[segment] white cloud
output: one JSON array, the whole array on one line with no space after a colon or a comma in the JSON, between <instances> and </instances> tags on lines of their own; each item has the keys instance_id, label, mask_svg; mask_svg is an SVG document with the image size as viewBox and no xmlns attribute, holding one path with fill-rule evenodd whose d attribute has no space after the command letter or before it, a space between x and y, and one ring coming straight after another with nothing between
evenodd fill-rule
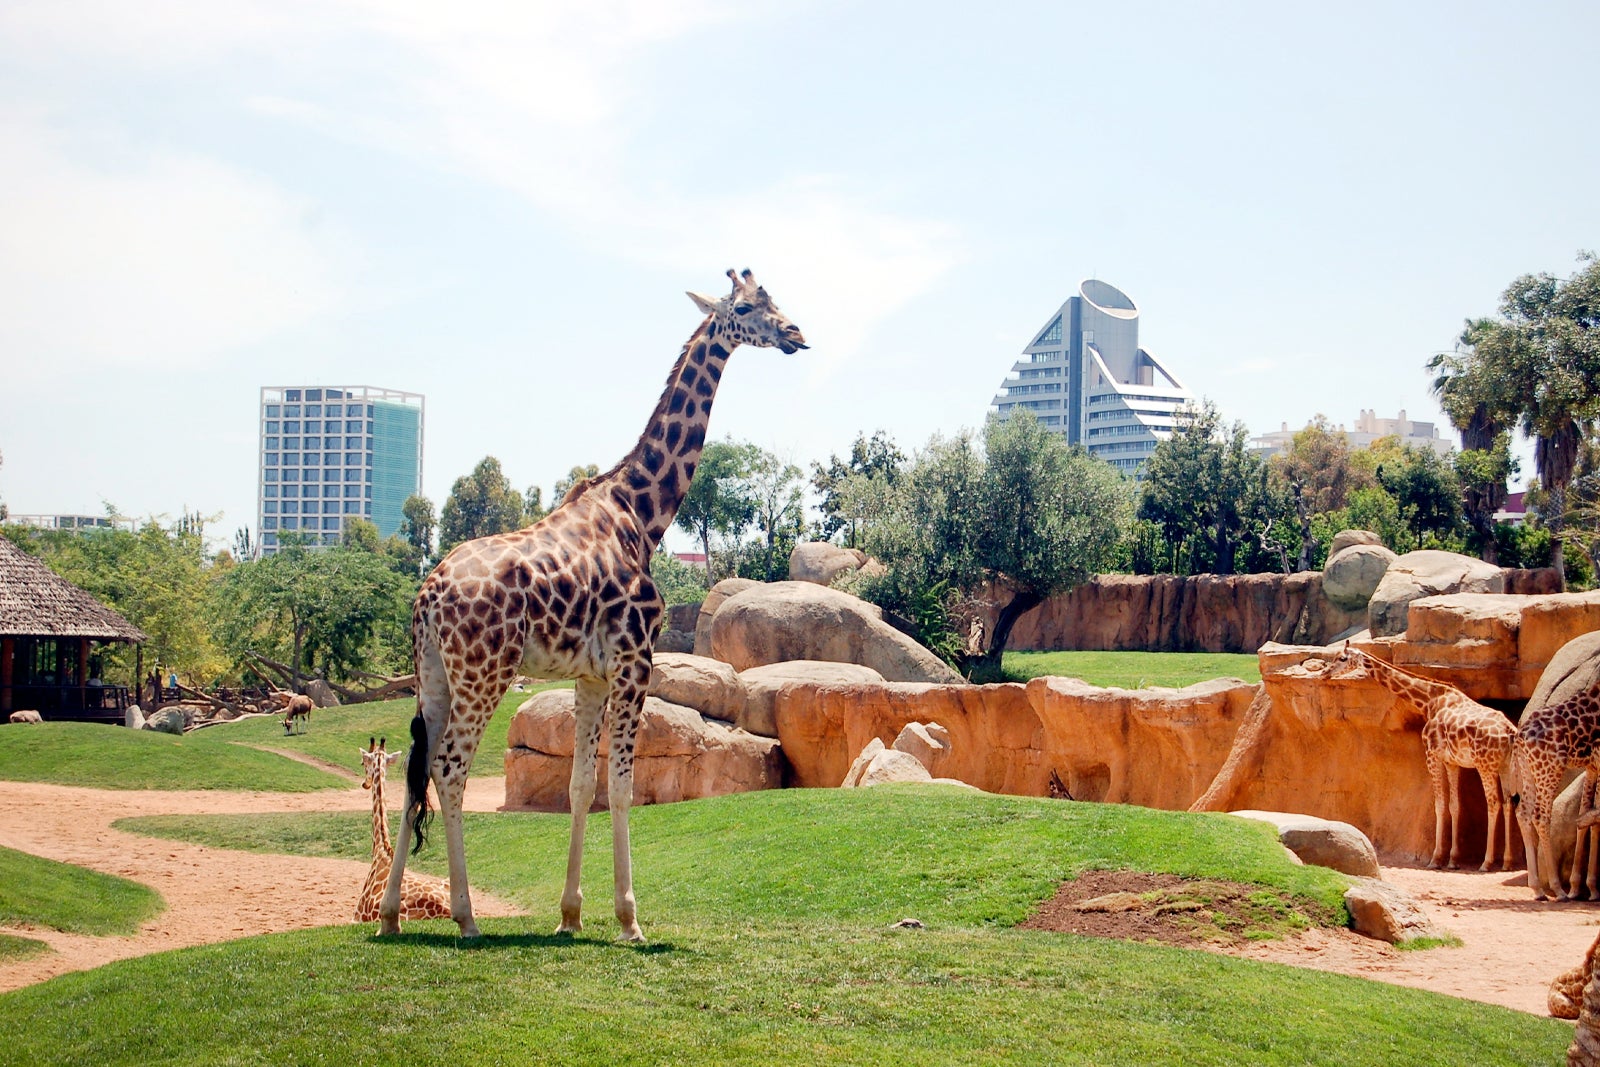
<instances>
[{"instance_id":1,"label":"white cloud","mask_svg":"<svg viewBox=\"0 0 1600 1067\"><path fill-rule=\"evenodd\" d=\"M0 350L15 356L21 370L45 371L122 364L158 371L188 366L308 320L332 308L344 294L337 265L342 241L318 230L310 205L294 201L262 181L207 159L170 153L86 150L53 133L34 115L0 113L0 329ZM89 160L109 155L122 157L116 168Z\"/></svg>"}]
</instances>

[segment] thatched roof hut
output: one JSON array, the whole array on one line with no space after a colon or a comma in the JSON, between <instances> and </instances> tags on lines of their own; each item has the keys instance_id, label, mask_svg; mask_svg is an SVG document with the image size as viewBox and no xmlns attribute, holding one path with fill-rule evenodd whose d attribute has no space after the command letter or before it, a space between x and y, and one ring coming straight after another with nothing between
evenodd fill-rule
<instances>
[{"instance_id":1,"label":"thatched roof hut","mask_svg":"<svg viewBox=\"0 0 1600 1067\"><path fill-rule=\"evenodd\" d=\"M0 714L28 707L49 718L120 720L127 701L127 686L106 685L88 676L91 642L147 642L146 634L83 590L55 574L44 564L0 535Z\"/></svg>"}]
</instances>

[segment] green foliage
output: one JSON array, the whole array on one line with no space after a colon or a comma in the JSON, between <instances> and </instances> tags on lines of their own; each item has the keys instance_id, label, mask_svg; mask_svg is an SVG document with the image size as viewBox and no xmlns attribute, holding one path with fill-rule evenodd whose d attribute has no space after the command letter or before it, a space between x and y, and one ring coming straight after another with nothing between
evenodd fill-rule
<instances>
[{"instance_id":1,"label":"green foliage","mask_svg":"<svg viewBox=\"0 0 1600 1067\"><path fill-rule=\"evenodd\" d=\"M1460 535L1462 486L1453 465L1431 449L1405 446L1397 456L1380 464L1376 471L1380 484L1394 499L1416 545L1422 545L1426 535L1431 533L1440 540Z\"/></svg>"},{"instance_id":2,"label":"green foliage","mask_svg":"<svg viewBox=\"0 0 1600 1067\"><path fill-rule=\"evenodd\" d=\"M1497 562L1494 515L1505 503L1508 497L1506 486L1510 479L1520 472L1520 462L1511 454L1509 433L1502 429L1485 448L1464 450L1455 456L1454 467L1462 488L1462 517L1469 531L1467 539L1468 549L1490 562Z\"/></svg>"},{"instance_id":3,"label":"green foliage","mask_svg":"<svg viewBox=\"0 0 1600 1067\"><path fill-rule=\"evenodd\" d=\"M1018 651L1004 654L1004 681L1024 681L1043 676L1074 677L1096 686L1135 689L1153 686L1179 688L1217 678L1237 678L1253 683L1260 681L1259 661L1255 654L1195 653L1036 651Z\"/></svg>"},{"instance_id":4,"label":"green foliage","mask_svg":"<svg viewBox=\"0 0 1600 1067\"><path fill-rule=\"evenodd\" d=\"M410 660L409 633L410 603L417 589L416 579L401 575L385 556L342 546L315 551L287 541L276 554L236 566L223 577L217 592L219 635L225 648L236 658L251 650L287 663L307 676L319 672L336 681L360 670L379 672L406 667Z\"/></svg>"},{"instance_id":5,"label":"green foliage","mask_svg":"<svg viewBox=\"0 0 1600 1067\"><path fill-rule=\"evenodd\" d=\"M144 885L114 876L0 847L0 924L34 924L65 932L96 935L132 935L145 921L164 909L160 895Z\"/></svg>"},{"instance_id":6,"label":"green foliage","mask_svg":"<svg viewBox=\"0 0 1600 1067\"><path fill-rule=\"evenodd\" d=\"M739 575L769 582L788 579L788 559L800 536L804 519L802 488L804 475L799 467L759 448L750 458L745 477L745 490L754 505L753 523L759 535L755 550L745 555L751 566L740 566Z\"/></svg>"},{"instance_id":7,"label":"green foliage","mask_svg":"<svg viewBox=\"0 0 1600 1067\"><path fill-rule=\"evenodd\" d=\"M820 497L818 508L823 517L816 532L819 540L831 540L843 530L845 547L856 547L861 525L875 513L874 503L881 501L895 484L907 458L885 431L877 430L869 439L864 433L858 434L847 460L832 454L827 464L813 463L811 484Z\"/></svg>"},{"instance_id":8,"label":"green foliage","mask_svg":"<svg viewBox=\"0 0 1600 1067\"><path fill-rule=\"evenodd\" d=\"M713 538L737 543L755 519L757 503L747 481L762 452L756 445L731 441L715 441L705 445L693 478L674 519L675 525L696 538L706 559L706 585L713 584Z\"/></svg>"},{"instance_id":9,"label":"green foliage","mask_svg":"<svg viewBox=\"0 0 1600 1067\"><path fill-rule=\"evenodd\" d=\"M228 743L229 731L246 724L242 722L177 736L157 731L72 722L47 722L24 729L0 729L0 780L47 783L105 789L236 789L297 792L346 787L348 782L311 767L267 752ZM264 735L283 737L275 718L245 720ZM319 724L325 713L317 711Z\"/></svg>"},{"instance_id":10,"label":"green foliage","mask_svg":"<svg viewBox=\"0 0 1600 1067\"><path fill-rule=\"evenodd\" d=\"M216 573L205 555L202 536L192 526L164 528L152 520L138 529L46 530L8 525L2 533L23 550L40 557L51 569L121 614L151 637L144 647L145 660L169 665L190 679L212 678L226 666L207 626L209 601ZM102 672L128 678L132 677L134 653L130 646L117 644L100 649Z\"/></svg>"},{"instance_id":11,"label":"green foliage","mask_svg":"<svg viewBox=\"0 0 1600 1067\"><path fill-rule=\"evenodd\" d=\"M700 602L704 600L707 590L704 570L682 562L669 553L658 550L651 559L651 576L666 605L671 606Z\"/></svg>"},{"instance_id":12,"label":"green foliage","mask_svg":"<svg viewBox=\"0 0 1600 1067\"><path fill-rule=\"evenodd\" d=\"M553 505L552 509L565 502L565 498L578 484L592 478L597 477L600 472L596 464L574 465L567 475L556 481L552 495Z\"/></svg>"},{"instance_id":13,"label":"green foliage","mask_svg":"<svg viewBox=\"0 0 1600 1067\"><path fill-rule=\"evenodd\" d=\"M486 456L470 474L457 478L439 516L439 550L441 557L459 544L476 538L519 529L524 525L524 502L521 494L511 486L495 456Z\"/></svg>"}]
</instances>

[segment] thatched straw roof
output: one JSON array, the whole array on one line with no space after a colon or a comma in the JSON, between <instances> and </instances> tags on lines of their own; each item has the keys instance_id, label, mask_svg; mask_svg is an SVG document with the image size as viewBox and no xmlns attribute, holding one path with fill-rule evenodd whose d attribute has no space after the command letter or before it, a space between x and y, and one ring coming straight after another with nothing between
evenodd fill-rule
<instances>
[{"instance_id":1,"label":"thatched straw roof","mask_svg":"<svg viewBox=\"0 0 1600 1067\"><path fill-rule=\"evenodd\" d=\"M144 642L149 638L126 620L90 595L54 573L41 561L26 553L0 535L0 636L54 636Z\"/></svg>"}]
</instances>

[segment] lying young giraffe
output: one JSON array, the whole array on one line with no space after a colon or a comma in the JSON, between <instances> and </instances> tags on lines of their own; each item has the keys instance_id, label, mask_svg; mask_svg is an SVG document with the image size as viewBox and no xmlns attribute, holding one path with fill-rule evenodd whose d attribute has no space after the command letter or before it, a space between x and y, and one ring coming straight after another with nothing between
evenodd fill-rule
<instances>
[{"instance_id":1,"label":"lying young giraffe","mask_svg":"<svg viewBox=\"0 0 1600 1067\"><path fill-rule=\"evenodd\" d=\"M1445 864L1448 820L1448 868L1457 868L1460 852L1460 773L1463 768L1476 768L1482 783L1488 815L1485 854L1480 870L1487 871L1494 866L1496 827L1502 825L1502 869L1509 869L1512 862L1512 806L1505 801L1502 779L1508 768L1516 728L1504 714L1474 701L1451 685L1414 675L1350 645L1333 662L1329 677L1338 677L1362 668L1403 701L1415 707L1425 720L1422 733L1427 768L1431 779L1435 811L1435 845L1429 867L1437 868Z\"/></svg>"},{"instance_id":2,"label":"lying young giraffe","mask_svg":"<svg viewBox=\"0 0 1600 1067\"><path fill-rule=\"evenodd\" d=\"M394 848L389 834L385 796L386 769L401 755L386 753L386 739L369 740L369 748L360 751L364 774L362 787L372 791L372 861L355 909L355 922L370 922L378 919L381 902L394 858ZM408 872L404 876L401 889L401 917L408 919L448 918L450 912L448 886L437 880L424 879Z\"/></svg>"},{"instance_id":3,"label":"lying young giraffe","mask_svg":"<svg viewBox=\"0 0 1600 1067\"><path fill-rule=\"evenodd\" d=\"M642 941L632 886L628 824L635 739L651 670L653 642L665 608L649 573L650 559L689 489L705 440L712 402L729 356L741 344L778 348L787 354L806 347L801 331L784 316L749 271L731 272L732 292L720 299L688 294L706 317L685 345L636 447L611 470L572 488L557 509L528 529L469 541L455 548L425 580L414 603L412 632L419 697L408 761L406 814L381 911L381 933L398 932L405 853L414 834L419 845L428 813L426 790L430 775L437 789L446 832L453 917L463 937L478 936L470 902L462 836L462 800L469 769L488 720L520 668L541 677L576 678L575 748L569 797L573 821L558 933L581 930L580 874L585 823L596 790L596 761L603 709L609 722L609 800L612 818L615 911L623 940Z\"/></svg>"}]
</instances>

